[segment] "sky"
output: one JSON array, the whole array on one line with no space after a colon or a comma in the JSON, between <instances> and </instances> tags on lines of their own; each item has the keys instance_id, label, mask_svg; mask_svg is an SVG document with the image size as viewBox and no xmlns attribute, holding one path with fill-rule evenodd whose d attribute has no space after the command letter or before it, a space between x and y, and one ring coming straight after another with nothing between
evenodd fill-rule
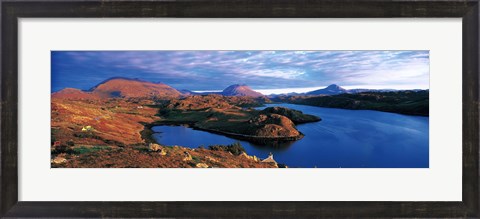
<instances>
[{"instance_id":1,"label":"sky","mask_svg":"<svg viewBox=\"0 0 480 219\"><path fill-rule=\"evenodd\" d=\"M222 90L232 84L246 84L255 90L265 94L309 91L325 87L331 84L336 84L348 89L355 88L388 89L429 89L429 51L424 51L51 51L52 93L67 87L88 90L104 80L114 77L122 77L139 79L154 82L161 82L178 89L186 89L194 91L213 91Z\"/></svg>"}]
</instances>

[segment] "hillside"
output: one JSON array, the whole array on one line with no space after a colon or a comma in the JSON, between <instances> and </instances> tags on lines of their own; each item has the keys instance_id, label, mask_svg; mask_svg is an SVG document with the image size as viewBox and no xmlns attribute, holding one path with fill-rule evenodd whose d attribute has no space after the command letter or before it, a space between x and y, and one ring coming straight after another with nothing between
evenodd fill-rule
<instances>
[{"instance_id":1,"label":"hillside","mask_svg":"<svg viewBox=\"0 0 480 219\"><path fill-rule=\"evenodd\" d=\"M429 116L429 90L422 90L420 91L406 91L384 92L365 92L354 94L343 94L327 96L302 96L280 97L274 99L274 101L323 107L363 110L374 110L412 115Z\"/></svg>"},{"instance_id":2,"label":"hillside","mask_svg":"<svg viewBox=\"0 0 480 219\"><path fill-rule=\"evenodd\" d=\"M294 122L295 124L299 124L311 122L321 121L322 120L318 117L313 115L304 114L303 112L297 110L291 109L284 107L268 107L260 111L260 113L267 114L277 114L282 115L288 118Z\"/></svg>"},{"instance_id":3,"label":"hillside","mask_svg":"<svg viewBox=\"0 0 480 219\"><path fill-rule=\"evenodd\" d=\"M251 167L261 167L276 168L277 164L263 163L257 158L243 153L239 154L233 154L227 149L223 151L215 147L215 150L209 149L191 149L180 146L170 147L158 145L155 151L151 150L149 143L154 143L151 137L152 131L147 127L161 119L156 115L160 107L150 100L134 101L122 98L89 100L79 99L56 98L52 98L51 108L51 150L52 158L51 167L96 168L116 167L133 168L137 167L142 168L169 167L173 168L186 167L204 168L209 167L230 167L234 168ZM73 91L74 95L79 92Z\"/></svg>"},{"instance_id":4,"label":"hillside","mask_svg":"<svg viewBox=\"0 0 480 219\"><path fill-rule=\"evenodd\" d=\"M312 91L306 93L306 95L334 95L346 93L349 91L335 84L332 84L325 88Z\"/></svg>"},{"instance_id":5,"label":"hillside","mask_svg":"<svg viewBox=\"0 0 480 219\"><path fill-rule=\"evenodd\" d=\"M51 162L53 168L60 168L64 167L73 168L279 168L276 163L261 162L261 159L254 156L247 155L245 152L230 150L236 144L225 146L212 146L208 148L200 148L192 149L179 146L163 146L156 144L151 144L153 147L148 146L124 147L87 146L70 148L64 151L52 150L54 157ZM240 149L243 149L240 144Z\"/></svg>"},{"instance_id":6,"label":"hillside","mask_svg":"<svg viewBox=\"0 0 480 219\"><path fill-rule=\"evenodd\" d=\"M232 85L224 89L221 93L222 95L227 96L245 96L256 97L260 97L264 96L264 95L251 89L249 86L245 85L235 84L236 85Z\"/></svg>"},{"instance_id":7,"label":"hillside","mask_svg":"<svg viewBox=\"0 0 480 219\"><path fill-rule=\"evenodd\" d=\"M181 94L179 91L165 84L161 83L154 83L135 79L119 78L113 78L105 81L101 83L90 89L90 92L93 94L103 98L117 97L136 98L148 98L152 97L159 98L174 98L180 96Z\"/></svg>"},{"instance_id":8,"label":"hillside","mask_svg":"<svg viewBox=\"0 0 480 219\"><path fill-rule=\"evenodd\" d=\"M78 89L72 88L66 88L64 89L54 93L52 93L52 98L56 99L60 99L79 100L94 100L99 99L99 97L89 92L86 92Z\"/></svg>"},{"instance_id":9,"label":"hillside","mask_svg":"<svg viewBox=\"0 0 480 219\"><path fill-rule=\"evenodd\" d=\"M173 99L169 100L165 108L171 109L192 110L198 110L211 108L226 109L233 108L250 107L254 107L261 106L265 103L270 103L270 99L263 97L237 96L224 96L216 94L210 94L208 95L195 95L187 96L183 98Z\"/></svg>"},{"instance_id":10,"label":"hillside","mask_svg":"<svg viewBox=\"0 0 480 219\"><path fill-rule=\"evenodd\" d=\"M51 111L52 143L58 141L62 144L69 142L75 142L76 144L99 145L116 145L121 146L126 145L144 143L141 133L145 128L142 123L150 123L159 119L155 115L158 109L141 106L152 102L138 103L132 103L121 99L95 100L75 100L52 98L51 107ZM92 126L92 131L85 132L81 129L86 126Z\"/></svg>"}]
</instances>

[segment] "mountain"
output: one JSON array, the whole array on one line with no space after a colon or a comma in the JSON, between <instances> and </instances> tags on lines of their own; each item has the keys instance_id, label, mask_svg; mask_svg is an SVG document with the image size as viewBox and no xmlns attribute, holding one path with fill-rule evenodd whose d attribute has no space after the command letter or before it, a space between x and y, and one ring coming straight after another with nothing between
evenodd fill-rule
<instances>
[{"instance_id":1,"label":"mountain","mask_svg":"<svg viewBox=\"0 0 480 219\"><path fill-rule=\"evenodd\" d=\"M116 97L177 97L181 95L179 91L165 84L161 83L154 83L146 81L136 79L120 78L112 78L102 82L96 86L90 89L91 93L98 96L103 98Z\"/></svg>"},{"instance_id":2,"label":"mountain","mask_svg":"<svg viewBox=\"0 0 480 219\"><path fill-rule=\"evenodd\" d=\"M306 93L306 95L334 95L346 93L348 92L347 90L335 84L332 84L325 88L312 91Z\"/></svg>"},{"instance_id":3,"label":"mountain","mask_svg":"<svg viewBox=\"0 0 480 219\"><path fill-rule=\"evenodd\" d=\"M305 95L335 95L348 93L349 94L354 94L368 92L387 92L398 91L394 89L345 89L335 84L332 84L325 88L312 91L302 94ZM295 95L290 95L286 94L289 96L293 96ZM301 94L295 94L298 95L303 95Z\"/></svg>"},{"instance_id":4,"label":"mountain","mask_svg":"<svg viewBox=\"0 0 480 219\"><path fill-rule=\"evenodd\" d=\"M77 100L86 99L97 99L99 98L95 95L92 95L91 93L83 91L78 89L72 88L66 88L57 92L52 93L52 98L65 99Z\"/></svg>"},{"instance_id":5,"label":"mountain","mask_svg":"<svg viewBox=\"0 0 480 219\"><path fill-rule=\"evenodd\" d=\"M260 97L264 96L264 95L251 89L251 88L246 85L234 84L236 85L232 85L224 89L221 93L222 95L227 96L245 96L256 97Z\"/></svg>"}]
</instances>

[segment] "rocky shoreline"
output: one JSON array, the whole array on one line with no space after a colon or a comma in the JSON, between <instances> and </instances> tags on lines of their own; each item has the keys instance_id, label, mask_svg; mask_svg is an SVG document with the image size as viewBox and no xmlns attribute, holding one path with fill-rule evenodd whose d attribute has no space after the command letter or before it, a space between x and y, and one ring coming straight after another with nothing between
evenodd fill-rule
<instances>
[{"instance_id":1,"label":"rocky shoreline","mask_svg":"<svg viewBox=\"0 0 480 219\"><path fill-rule=\"evenodd\" d=\"M275 145L279 143L299 140L303 138L304 134L300 132L300 134L296 136L285 136L287 137L279 136L258 136L241 134L229 132L218 130L204 128L196 126L195 123L191 122L190 123L166 121L158 121L144 126L150 131L150 137L145 138L146 142L156 142L151 136L154 132L151 128L155 126L186 126L193 129L207 132L215 134L218 134L229 137L239 140L244 140L252 143L265 144L270 144Z\"/></svg>"}]
</instances>

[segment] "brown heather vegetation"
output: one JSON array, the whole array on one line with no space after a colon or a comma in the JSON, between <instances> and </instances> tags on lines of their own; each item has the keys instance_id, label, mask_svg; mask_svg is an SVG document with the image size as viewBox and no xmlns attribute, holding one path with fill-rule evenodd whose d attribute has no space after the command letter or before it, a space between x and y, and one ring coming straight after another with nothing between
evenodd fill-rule
<instances>
[{"instance_id":1,"label":"brown heather vegetation","mask_svg":"<svg viewBox=\"0 0 480 219\"><path fill-rule=\"evenodd\" d=\"M266 103L270 102L268 98L262 97L234 96L224 96L216 94L211 94L209 95L197 95L189 96L179 99L171 99L165 107L169 109L186 110L193 110L216 109L241 109L241 107L253 107L260 106Z\"/></svg>"},{"instance_id":2,"label":"brown heather vegetation","mask_svg":"<svg viewBox=\"0 0 480 219\"><path fill-rule=\"evenodd\" d=\"M247 136L247 140L255 141L259 139L295 140L303 136L295 127L293 120L317 121L299 112L281 108L262 112L245 107L259 106L269 101L266 97L207 95L183 96L176 90L164 84L116 78L104 82L88 91L84 91L68 88L52 94L51 107L52 167L243 167L277 167L276 164L262 163L258 158L245 155L241 146L214 146L207 149L191 149L182 147L148 146L152 141L149 127L156 124L188 124L200 129L216 132L235 137L243 137Z\"/></svg>"},{"instance_id":3,"label":"brown heather vegetation","mask_svg":"<svg viewBox=\"0 0 480 219\"><path fill-rule=\"evenodd\" d=\"M264 137L298 137L302 135L296 128L293 122L288 118L284 116L277 114L260 114L256 116L248 121L248 125L249 123L253 129L249 129L248 134L250 135Z\"/></svg>"},{"instance_id":4,"label":"brown heather vegetation","mask_svg":"<svg viewBox=\"0 0 480 219\"><path fill-rule=\"evenodd\" d=\"M253 157L245 154L235 155L227 151L219 150L211 150L203 148L191 149L177 146L171 147L160 146L159 151L150 151L145 147L110 148L79 154L60 153L57 157L65 158L65 162L56 163L52 163L52 167L57 168L62 167L79 168L102 168L106 167L111 168L199 168L197 167L210 168L277 168L276 163L264 163Z\"/></svg>"},{"instance_id":5,"label":"brown heather vegetation","mask_svg":"<svg viewBox=\"0 0 480 219\"><path fill-rule=\"evenodd\" d=\"M163 119L156 114L162 109L151 100L134 98L82 99L82 95L63 97L53 96L51 104L52 146L56 141L61 144L52 147L52 167L100 168L111 167L140 167L144 168L153 167L233 167L237 168L248 167L278 167L274 164L261 162L257 159L244 154L233 154L225 150L218 150L219 147L214 147L215 150L203 149L190 149L179 146L173 147L159 146L165 155L158 152L148 151L147 142L151 142L149 129L144 126ZM235 111L225 114L232 117L244 115L234 106ZM85 126L91 126L92 130L82 131ZM185 159L187 153L191 159ZM211 113L218 109L210 109Z\"/></svg>"},{"instance_id":6,"label":"brown heather vegetation","mask_svg":"<svg viewBox=\"0 0 480 219\"><path fill-rule=\"evenodd\" d=\"M153 98L151 97L160 98L167 98L178 97L182 94L175 89L165 84L161 83L155 83L138 80L121 78L114 78L107 81L98 85L92 89L92 93L103 98L117 97L136 98Z\"/></svg>"},{"instance_id":7,"label":"brown heather vegetation","mask_svg":"<svg viewBox=\"0 0 480 219\"><path fill-rule=\"evenodd\" d=\"M51 107L51 113L52 141L60 141L62 144L68 141L72 141L76 144L97 145L122 145L139 144L144 142L140 133L145 127L142 123L150 123L160 118L155 116L157 109L146 107L119 99L97 100L73 100L52 98ZM94 130L86 132L82 131L83 126L91 126ZM142 106L142 108L137 107Z\"/></svg>"}]
</instances>

